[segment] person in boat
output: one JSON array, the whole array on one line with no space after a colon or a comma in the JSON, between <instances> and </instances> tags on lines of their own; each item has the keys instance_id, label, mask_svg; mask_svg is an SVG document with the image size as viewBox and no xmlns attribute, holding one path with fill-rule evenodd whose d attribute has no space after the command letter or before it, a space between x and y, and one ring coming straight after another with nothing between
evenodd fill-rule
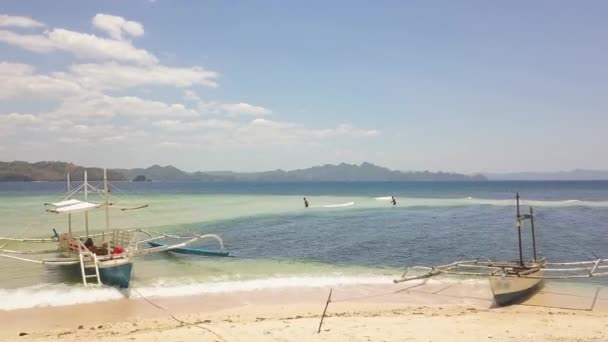
<instances>
[{"instance_id":1,"label":"person in boat","mask_svg":"<svg viewBox=\"0 0 608 342\"><path fill-rule=\"evenodd\" d=\"M309 204L305 196L303 199L304 200L304 204L305 208L308 208L309 206Z\"/></svg>"},{"instance_id":2,"label":"person in boat","mask_svg":"<svg viewBox=\"0 0 608 342\"><path fill-rule=\"evenodd\" d=\"M87 239L84 244L84 245L88 250L92 252L92 250L94 247L94 243L92 239L93 238L87 238Z\"/></svg>"},{"instance_id":3,"label":"person in boat","mask_svg":"<svg viewBox=\"0 0 608 342\"><path fill-rule=\"evenodd\" d=\"M392 197L391 195L391 202L393 206L396 206L397 202L396 204L396 200L393 195Z\"/></svg>"},{"instance_id":4,"label":"person in boat","mask_svg":"<svg viewBox=\"0 0 608 342\"><path fill-rule=\"evenodd\" d=\"M85 247L91 252L97 255L107 255L108 253L107 243L104 243L101 248L95 246L93 241L92 238L87 238L87 239L84 244Z\"/></svg>"}]
</instances>

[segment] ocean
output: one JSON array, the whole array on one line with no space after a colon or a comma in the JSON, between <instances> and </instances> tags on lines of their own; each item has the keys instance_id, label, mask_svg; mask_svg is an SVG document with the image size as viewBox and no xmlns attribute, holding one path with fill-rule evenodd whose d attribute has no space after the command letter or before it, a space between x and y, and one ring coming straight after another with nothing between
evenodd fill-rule
<instances>
[{"instance_id":1,"label":"ocean","mask_svg":"<svg viewBox=\"0 0 608 342\"><path fill-rule=\"evenodd\" d=\"M589 260L608 256L608 181L490 181L484 182L292 183L259 183L123 182L112 183L113 202L135 205L149 204L149 208L132 211L112 210L111 225L117 228L144 228L161 232L184 233L208 233L220 235L232 257L225 258L192 256L163 253L136 259L132 286L146 296L166 297L279 287L326 286L345 284L389 284L409 266L442 264L457 260L476 259L514 260L518 257L515 221L515 192L521 193L523 212L534 206L539 255L553 262ZM66 279L58 270L51 267L0 258L0 308L4 310L51 305L62 305L122 298L126 294L112 288L85 289L76 279ZM9 182L0 184L0 236L23 237L50 237L53 229L66 231L65 218L44 211L44 203L61 200L66 190L64 183L46 182L39 183ZM103 211L90 214L91 227L103 229ZM530 229L523 228L524 252L527 258L531 257ZM582 280L586 284L607 283L604 278ZM74 217L74 230L83 229L84 223ZM393 207L386 197L395 196L398 204ZM311 206L304 209L303 196ZM17 245L13 243L3 248L16 249ZM214 248L213 244L204 243L205 247Z\"/></svg>"}]
</instances>

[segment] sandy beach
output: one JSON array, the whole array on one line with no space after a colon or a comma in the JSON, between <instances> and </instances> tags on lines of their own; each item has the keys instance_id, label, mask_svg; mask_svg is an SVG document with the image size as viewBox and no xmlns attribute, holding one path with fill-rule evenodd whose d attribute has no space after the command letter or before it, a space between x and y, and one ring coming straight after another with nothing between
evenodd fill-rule
<instances>
[{"instance_id":1,"label":"sandy beach","mask_svg":"<svg viewBox=\"0 0 608 342\"><path fill-rule=\"evenodd\" d=\"M540 294L521 305L499 308L494 307L489 289L486 285L477 283L428 282L411 285L352 285L335 287L320 334L317 330L330 288L310 287L260 290L173 298L126 299L89 304L4 311L0 312L0 319L3 323L0 338L7 341L44 341L51 340L74 341L88 340L113 341L393 341L513 341L524 340L547 341L603 341L608 339L608 290L600 287L580 287L548 285Z\"/></svg>"}]
</instances>

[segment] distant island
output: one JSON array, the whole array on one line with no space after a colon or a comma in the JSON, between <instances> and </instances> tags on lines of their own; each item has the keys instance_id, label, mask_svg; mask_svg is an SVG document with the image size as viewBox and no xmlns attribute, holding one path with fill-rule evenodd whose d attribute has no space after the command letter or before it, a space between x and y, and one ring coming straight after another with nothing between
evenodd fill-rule
<instances>
[{"instance_id":1,"label":"distant island","mask_svg":"<svg viewBox=\"0 0 608 342\"><path fill-rule=\"evenodd\" d=\"M54 161L50 162L45 161L41 162L30 163L21 161L14 161L12 162L0 162L0 181L62 181L66 180L66 174L69 173L72 180L83 180L85 167L79 166L71 163ZM96 167L86 167L88 180L101 180L103 177L103 169ZM114 170L107 169L107 173L110 180L127 180L126 176Z\"/></svg>"},{"instance_id":2,"label":"distant island","mask_svg":"<svg viewBox=\"0 0 608 342\"><path fill-rule=\"evenodd\" d=\"M154 165L148 168L126 169L108 169L108 179L115 181L189 181L212 182L371 182L398 181L486 181L486 177L482 175L467 175L455 173L422 171L411 171L407 172L392 170L365 162L359 165L342 163L337 165L329 164L303 169L289 171L279 170L260 172L246 172L216 171L204 172L200 171L189 173L172 166L164 166ZM85 167L65 162L48 161L31 163L20 161L0 162L0 181L63 181L69 172L73 180L82 180ZM103 175L103 169L96 167L86 167L89 180L101 180Z\"/></svg>"}]
</instances>

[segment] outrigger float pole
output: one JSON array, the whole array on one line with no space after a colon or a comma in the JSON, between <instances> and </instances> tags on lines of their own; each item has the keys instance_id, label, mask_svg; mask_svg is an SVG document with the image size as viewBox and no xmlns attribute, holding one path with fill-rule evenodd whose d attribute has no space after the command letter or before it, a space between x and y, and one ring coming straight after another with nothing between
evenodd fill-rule
<instances>
[{"instance_id":1,"label":"outrigger float pole","mask_svg":"<svg viewBox=\"0 0 608 342\"><path fill-rule=\"evenodd\" d=\"M516 215L517 223L518 234L519 252L519 261L521 266L524 266L523 256L522 249L521 227L521 219L520 210L519 199L519 195L520 194L516 193L516 205L517 211Z\"/></svg>"},{"instance_id":2,"label":"outrigger float pole","mask_svg":"<svg viewBox=\"0 0 608 342\"><path fill-rule=\"evenodd\" d=\"M535 235L534 218L533 209L534 208L530 207L530 219L532 235L533 253L533 259L536 264L537 261L537 253L536 246Z\"/></svg>"}]
</instances>

